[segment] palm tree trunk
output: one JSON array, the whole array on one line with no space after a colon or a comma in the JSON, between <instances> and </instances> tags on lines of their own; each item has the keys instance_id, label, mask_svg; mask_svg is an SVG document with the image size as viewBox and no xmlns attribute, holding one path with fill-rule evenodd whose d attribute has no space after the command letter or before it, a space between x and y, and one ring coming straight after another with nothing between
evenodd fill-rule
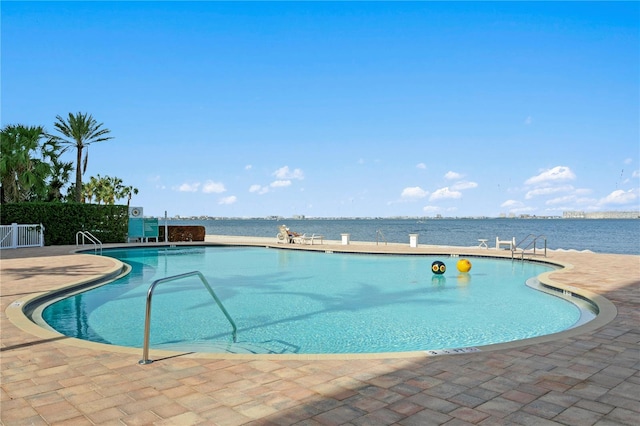
<instances>
[{"instance_id":1,"label":"palm tree trunk","mask_svg":"<svg viewBox=\"0 0 640 426\"><path fill-rule=\"evenodd\" d=\"M75 196L76 202L82 202L82 172L81 167L82 149L81 145L78 145L77 150L76 174L75 192Z\"/></svg>"}]
</instances>

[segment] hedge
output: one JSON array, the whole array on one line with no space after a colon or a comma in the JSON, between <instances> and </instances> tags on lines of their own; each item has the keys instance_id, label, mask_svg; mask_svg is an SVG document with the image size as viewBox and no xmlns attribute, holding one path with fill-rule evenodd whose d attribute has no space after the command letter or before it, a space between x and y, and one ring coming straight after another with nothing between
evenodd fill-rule
<instances>
[{"instance_id":1,"label":"hedge","mask_svg":"<svg viewBox=\"0 0 640 426\"><path fill-rule=\"evenodd\" d=\"M128 209L126 205L103 205L76 203L37 202L2 204L0 211L0 223L4 225L13 223L24 224L42 224L45 229L45 245L68 245L75 244L77 231L89 231L103 243L122 243L127 241L128 229Z\"/></svg>"}]
</instances>

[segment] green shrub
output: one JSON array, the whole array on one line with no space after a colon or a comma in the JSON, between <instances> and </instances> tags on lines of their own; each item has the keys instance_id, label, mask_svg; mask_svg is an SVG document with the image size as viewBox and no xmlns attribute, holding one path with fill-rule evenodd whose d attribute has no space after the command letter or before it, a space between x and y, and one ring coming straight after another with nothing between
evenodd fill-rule
<instances>
[{"instance_id":1,"label":"green shrub","mask_svg":"<svg viewBox=\"0 0 640 426\"><path fill-rule=\"evenodd\" d=\"M2 204L0 211L0 223L4 225L13 223L24 224L42 224L45 229L45 245L68 245L75 244L77 231L89 231L103 243L122 243L127 241L128 225L128 209L126 205L102 205L78 203L36 202L27 203L16 203Z\"/></svg>"}]
</instances>

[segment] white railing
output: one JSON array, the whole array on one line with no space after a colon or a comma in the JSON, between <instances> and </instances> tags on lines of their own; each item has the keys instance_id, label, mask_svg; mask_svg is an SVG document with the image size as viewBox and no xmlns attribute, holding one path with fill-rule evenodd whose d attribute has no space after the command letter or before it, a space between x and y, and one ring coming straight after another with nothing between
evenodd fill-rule
<instances>
[{"instance_id":1,"label":"white railing","mask_svg":"<svg viewBox=\"0 0 640 426\"><path fill-rule=\"evenodd\" d=\"M41 224L21 224L13 223L10 225L0 225L0 249L31 247L40 247L44 246L44 226Z\"/></svg>"}]
</instances>

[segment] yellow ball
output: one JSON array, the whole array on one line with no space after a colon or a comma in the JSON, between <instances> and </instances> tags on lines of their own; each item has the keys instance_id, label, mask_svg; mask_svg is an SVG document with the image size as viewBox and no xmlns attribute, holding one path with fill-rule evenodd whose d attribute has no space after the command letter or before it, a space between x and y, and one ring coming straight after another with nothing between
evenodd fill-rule
<instances>
[{"instance_id":1,"label":"yellow ball","mask_svg":"<svg viewBox=\"0 0 640 426\"><path fill-rule=\"evenodd\" d=\"M465 273L470 271L472 266L471 262L469 260L465 259L460 259L457 263L457 269L461 272Z\"/></svg>"}]
</instances>

